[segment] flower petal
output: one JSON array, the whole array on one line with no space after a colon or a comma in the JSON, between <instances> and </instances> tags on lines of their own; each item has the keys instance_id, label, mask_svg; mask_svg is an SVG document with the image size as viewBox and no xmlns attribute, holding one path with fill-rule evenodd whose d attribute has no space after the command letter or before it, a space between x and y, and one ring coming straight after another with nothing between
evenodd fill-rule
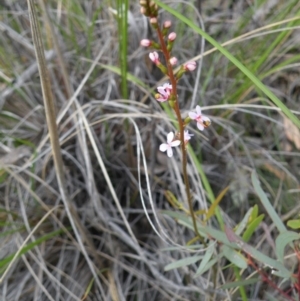
<instances>
[{"instance_id":1,"label":"flower petal","mask_svg":"<svg viewBox=\"0 0 300 301\"><path fill-rule=\"evenodd\" d=\"M167 153L168 157L172 157L173 155L173 151L171 147L169 149L168 147Z\"/></svg>"},{"instance_id":2,"label":"flower petal","mask_svg":"<svg viewBox=\"0 0 300 301\"><path fill-rule=\"evenodd\" d=\"M177 140L173 141L170 143L171 147L174 147L180 145L181 141L180 140Z\"/></svg>"},{"instance_id":3,"label":"flower petal","mask_svg":"<svg viewBox=\"0 0 300 301\"><path fill-rule=\"evenodd\" d=\"M203 131L204 129L204 127L202 123L198 122L197 121L197 126L200 131Z\"/></svg>"},{"instance_id":4,"label":"flower petal","mask_svg":"<svg viewBox=\"0 0 300 301\"><path fill-rule=\"evenodd\" d=\"M191 139L193 135L194 137L194 134L191 134L187 131L189 130L185 131L184 132L184 141L187 141Z\"/></svg>"},{"instance_id":5,"label":"flower petal","mask_svg":"<svg viewBox=\"0 0 300 301\"><path fill-rule=\"evenodd\" d=\"M198 115L201 115L201 108L198 104L196 107L196 111Z\"/></svg>"},{"instance_id":6,"label":"flower petal","mask_svg":"<svg viewBox=\"0 0 300 301\"><path fill-rule=\"evenodd\" d=\"M173 132L169 132L167 136L167 141L169 145L172 141L174 137L174 133Z\"/></svg>"},{"instance_id":7,"label":"flower petal","mask_svg":"<svg viewBox=\"0 0 300 301\"><path fill-rule=\"evenodd\" d=\"M158 92L163 95L167 95L167 92L166 92L164 87L162 86L158 87L157 88Z\"/></svg>"},{"instance_id":8,"label":"flower petal","mask_svg":"<svg viewBox=\"0 0 300 301\"><path fill-rule=\"evenodd\" d=\"M164 143L160 145L159 148L160 151L165 152L169 147L169 145L165 143Z\"/></svg>"},{"instance_id":9,"label":"flower petal","mask_svg":"<svg viewBox=\"0 0 300 301\"><path fill-rule=\"evenodd\" d=\"M172 85L168 83L166 83L163 85L164 89L170 89L171 90L172 89Z\"/></svg>"},{"instance_id":10,"label":"flower petal","mask_svg":"<svg viewBox=\"0 0 300 301\"><path fill-rule=\"evenodd\" d=\"M205 116L202 116L202 120L205 121L211 122L209 117Z\"/></svg>"},{"instance_id":11,"label":"flower petal","mask_svg":"<svg viewBox=\"0 0 300 301\"><path fill-rule=\"evenodd\" d=\"M194 112L189 112L188 114L191 119L194 120L199 116Z\"/></svg>"}]
</instances>

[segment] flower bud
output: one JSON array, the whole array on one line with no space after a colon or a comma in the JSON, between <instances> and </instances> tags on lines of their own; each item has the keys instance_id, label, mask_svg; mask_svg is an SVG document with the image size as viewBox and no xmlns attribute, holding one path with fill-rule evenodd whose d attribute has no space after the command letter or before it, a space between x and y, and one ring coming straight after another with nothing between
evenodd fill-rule
<instances>
[{"instance_id":1,"label":"flower bud","mask_svg":"<svg viewBox=\"0 0 300 301\"><path fill-rule=\"evenodd\" d=\"M140 41L140 45L144 47L149 47L151 45L151 41L148 39L143 39Z\"/></svg>"},{"instance_id":2,"label":"flower bud","mask_svg":"<svg viewBox=\"0 0 300 301\"><path fill-rule=\"evenodd\" d=\"M150 18L150 22L152 26L156 29L158 28L158 23L157 18L153 17L154 18Z\"/></svg>"},{"instance_id":3,"label":"flower bud","mask_svg":"<svg viewBox=\"0 0 300 301\"><path fill-rule=\"evenodd\" d=\"M149 53L149 57L151 61L157 65L159 62L160 64L159 57L159 56L157 52L151 52L153 53Z\"/></svg>"},{"instance_id":4,"label":"flower bud","mask_svg":"<svg viewBox=\"0 0 300 301\"><path fill-rule=\"evenodd\" d=\"M176 33L175 32L171 32L168 37L168 40L172 42L176 39Z\"/></svg>"},{"instance_id":5,"label":"flower bud","mask_svg":"<svg viewBox=\"0 0 300 301\"><path fill-rule=\"evenodd\" d=\"M196 68L196 62L194 61L190 61L186 63L183 65L183 68L188 71L194 71Z\"/></svg>"},{"instance_id":6,"label":"flower bud","mask_svg":"<svg viewBox=\"0 0 300 301\"><path fill-rule=\"evenodd\" d=\"M171 21L168 20L164 22L163 27L167 29L171 27L172 24Z\"/></svg>"},{"instance_id":7,"label":"flower bud","mask_svg":"<svg viewBox=\"0 0 300 301\"><path fill-rule=\"evenodd\" d=\"M171 57L169 61L172 66L176 65L178 61L176 57L172 57L172 59Z\"/></svg>"},{"instance_id":8,"label":"flower bud","mask_svg":"<svg viewBox=\"0 0 300 301\"><path fill-rule=\"evenodd\" d=\"M140 10L141 14L146 15L147 10L146 9L145 7L141 7Z\"/></svg>"}]
</instances>

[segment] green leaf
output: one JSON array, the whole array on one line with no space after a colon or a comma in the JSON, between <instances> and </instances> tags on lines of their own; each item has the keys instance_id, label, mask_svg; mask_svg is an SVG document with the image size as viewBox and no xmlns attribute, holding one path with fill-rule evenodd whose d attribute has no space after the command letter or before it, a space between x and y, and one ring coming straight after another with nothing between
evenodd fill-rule
<instances>
[{"instance_id":1,"label":"green leaf","mask_svg":"<svg viewBox=\"0 0 300 301\"><path fill-rule=\"evenodd\" d=\"M204 257L202 256L194 256L192 257L187 257L183 259L179 260L165 266L164 270L167 271L178 268L184 267L194 263L202 259Z\"/></svg>"},{"instance_id":2,"label":"green leaf","mask_svg":"<svg viewBox=\"0 0 300 301\"><path fill-rule=\"evenodd\" d=\"M242 220L239 224L234 230L234 232L238 235L240 235L244 230L249 222L250 217L251 218L254 206L253 208L250 208L247 212Z\"/></svg>"},{"instance_id":3,"label":"green leaf","mask_svg":"<svg viewBox=\"0 0 300 301\"><path fill-rule=\"evenodd\" d=\"M197 270L196 274L198 275L202 274L205 269L206 271L206 266L210 260L214 251L214 247L215 243L214 242L210 242L210 243L202 260Z\"/></svg>"},{"instance_id":4,"label":"green leaf","mask_svg":"<svg viewBox=\"0 0 300 301\"><path fill-rule=\"evenodd\" d=\"M265 193L262 189L260 185L255 172L253 171L251 175L252 181L254 188L260 199L264 207L268 213L270 217L279 231L281 233L287 231L287 230L281 219L274 209L272 205L269 201Z\"/></svg>"},{"instance_id":5,"label":"green leaf","mask_svg":"<svg viewBox=\"0 0 300 301\"><path fill-rule=\"evenodd\" d=\"M230 282L225 284L220 287L222 289L229 289L242 286L246 286L257 283L257 282L261 282L261 279L259 278L252 278L248 279L239 281Z\"/></svg>"},{"instance_id":6,"label":"green leaf","mask_svg":"<svg viewBox=\"0 0 300 301\"><path fill-rule=\"evenodd\" d=\"M220 202L221 201L228 190L229 188L229 186L225 187L227 188L224 188L213 202L209 209L208 210L204 221L206 221L208 220L214 215L215 211L215 210Z\"/></svg>"},{"instance_id":7,"label":"green leaf","mask_svg":"<svg viewBox=\"0 0 300 301\"><path fill-rule=\"evenodd\" d=\"M275 241L276 249L276 253L279 261L283 263L284 259L284 250L287 244L291 243L292 241L297 240L300 238L300 234L291 231L287 231L278 235L278 236Z\"/></svg>"},{"instance_id":8,"label":"green leaf","mask_svg":"<svg viewBox=\"0 0 300 301\"><path fill-rule=\"evenodd\" d=\"M248 246L250 247L247 247L247 253L250 254L253 258L270 267L273 269L272 274L282 278L290 278L292 274L292 272L286 269L283 264L278 261L271 258L260 252L252 247Z\"/></svg>"},{"instance_id":9,"label":"green leaf","mask_svg":"<svg viewBox=\"0 0 300 301\"><path fill-rule=\"evenodd\" d=\"M225 257L232 263L241 269L246 269L248 265L247 260L243 255L231 248L225 245L223 245L221 249L223 252Z\"/></svg>"},{"instance_id":10,"label":"green leaf","mask_svg":"<svg viewBox=\"0 0 300 301\"><path fill-rule=\"evenodd\" d=\"M261 215L254 219L249 225L244 233L242 237L245 242L248 242L252 235L258 227L262 220L263 220L264 216L264 214L261 214Z\"/></svg>"},{"instance_id":11,"label":"green leaf","mask_svg":"<svg viewBox=\"0 0 300 301\"><path fill-rule=\"evenodd\" d=\"M220 258L221 258L223 254L220 253L219 255L211 260L204 266L203 266L201 270L200 271L199 267L196 273L197 277L198 276L204 273L208 270L215 264L217 263Z\"/></svg>"},{"instance_id":12,"label":"green leaf","mask_svg":"<svg viewBox=\"0 0 300 301\"><path fill-rule=\"evenodd\" d=\"M61 229L47 234L37 239L33 242L30 243L21 250L18 257L20 257L24 254L25 254L36 246L52 238L53 237L57 236L65 231ZM0 260L0 268L1 268L7 264L13 259L15 254L12 254Z\"/></svg>"},{"instance_id":13,"label":"green leaf","mask_svg":"<svg viewBox=\"0 0 300 301\"><path fill-rule=\"evenodd\" d=\"M259 261L265 265L270 267L273 269L272 274L282 278L290 278L292 274L290 271L285 268L283 264L278 261L273 259L262 253L246 243L242 241L242 239L233 232L231 228L227 227L225 228L226 234L229 238L231 242L235 242L237 244L238 248L242 250L253 258Z\"/></svg>"},{"instance_id":14,"label":"green leaf","mask_svg":"<svg viewBox=\"0 0 300 301\"><path fill-rule=\"evenodd\" d=\"M289 220L287 223L288 226L293 229L299 229L300 227L300 221L299 219L297 220Z\"/></svg>"},{"instance_id":15,"label":"green leaf","mask_svg":"<svg viewBox=\"0 0 300 301\"><path fill-rule=\"evenodd\" d=\"M225 233L219 230L217 230L208 226L203 226L198 224L197 227L199 232L203 237L207 237L209 236L220 242L229 246L234 247L235 245L230 243ZM162 210L161 212L176 219L181 224L192 230L194 230L191 218L186 216L185 214L179 212L169 211Z\"/></svg>"},{"instance_id":16,"label":"green leaf","mask_svg":"<svg viewBox=\"0 0 300 301\"><path fill-rule=\"evenodd\" d=\"M258 206L256 205L254 205L252 209L253 209L251 213L250 222L252 222L255 218L256 220L256 218L258 215Z\"/></svg>"}]
</instances>

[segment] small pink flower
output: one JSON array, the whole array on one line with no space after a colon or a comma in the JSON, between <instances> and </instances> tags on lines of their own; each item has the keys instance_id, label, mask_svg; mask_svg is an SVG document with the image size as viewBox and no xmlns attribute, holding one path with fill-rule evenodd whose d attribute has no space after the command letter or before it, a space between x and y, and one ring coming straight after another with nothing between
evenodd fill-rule
<instances>
[{"instance_id":1,"label":"small pink flower","mask_svg":"<svg viewBox=\"0 0 300 301\"><path fill-rule=\"evenodd\" d=\"M172 23L170 22L172 21L168 20L164 22L163 27L166 28L170 28Z\"/></svg>"},{"instance_id":2,"label":"small pink flower","mask_svg":"<svg viewBox=\"0 0 300 301\"><path fill-rule=\"evenodd\" d=\"M196 68L196 62L194 61L190 61L188 62L183 65L184 69L190 71L194 71Z\"/></svg>"},{"instance_id":3,"label":"small pink flower","mask_svg":"<svg viewBox=\"0 0 300 301\"><path fill-rule=\"evenodd\" d=\"M147 39L143 39L140 41L140 45L144 47L149 47L151 45L151 41Z\"/></svg>"},{"instance_id":4,"label":"small pink flower","mask_svg":"<svg viewBox=\"0 0 300 301\"><path fill-rule=\"evenodd\" d=\"M169 61L172 66L176 65L178 61L176 57L172 57L172 59L171 57Z\"/></svg>"},{"instance_id":5,"label":"small pink flower","mask_svg":"<svg viewBox=\"0 0 300 301\"><path fill-rule=\"evenodd\" d=\"M159 150L163 152L167 151L167 153L168 157L172 157L173 153L172 147L174 147L180 145L180 140L177 140L173 141L174 137L174 133L172 132L171 132L167 134L167 143L164 143L160 145Z\"/></svg>"},{"instance_id":6,"label":"small pink flower","mask_svg":"<svg viewBox=\"0 0 300 301\"><path fill-rule=\"evenodd\" d=\"M168 37L169 42L170 41L174 41L176 38L176 33L175 32L171 32Z\"/></svg>"},{"instance_id":7,"label":"small pink flower","mask_svg":"<svg viewBox=\"0 0 300 301\"><path fill-rule=\"evenodd\" d=\"M145 15L146 13L147 12L145 7L141 7L140 11L141 13L141 14Z\"/></svg>"},{"instance_id":8,"label":"small pink flower","mask_svg":"<svg viewBox=\"0 0 300 301\"><path fill-rule=\"evenodd\" d=\"M152 25L156 25L158 23L157 18L153 17L151 19L150 17L150 22Z\"/></svg>"},{"instance_id":9,"label":"small pink flower","mask_svg":"<svg viewBox=\"0 0 300 301\"><path fill-rule=\"evenodd\" d=\"M200 106L197 105L196 108L196 113L194 112L189 112L189 117L197 122L197 126L200 131L203 131L204 129L204 128L208 127L211 123L210 119L208 117L201 114L201 110Z\"/></svg>"},{"instance_id":10,"label":"small pink flower","mask_svg":"<svg viewBox=\"0 0 300 301\"><path fill-rule=\"evenodd\" d=\"M155 97L159 102L163 102L168 100L171 94L172 90L172 85L168 83L166 83L162 85L164 86L159 86L157 89L159 93L160 94L156 94Z\"/></svg>"},{"instance_id":11,"label":"small pink flower","mask_svg":"<svg viewBox=\"0 0 300 301\"><path fill-rule=\"evenodd\" d=\"M151 52L153 53L149 53L149 57L152 62L156 64L156 65L160 63L159 58L159 56L157 52Z\"/></svg>"},{"instance_id":12,"label":"small pink flower","mask_svg":"<svg viewBox=\"0 0 300 301\"><path fill-rule=\"evenodd\" d=\"M184 142L187 143L191 138L194 134L191 134L187 131L189 130L185 131L184 132Z\"/></svg>"}]
</instances>

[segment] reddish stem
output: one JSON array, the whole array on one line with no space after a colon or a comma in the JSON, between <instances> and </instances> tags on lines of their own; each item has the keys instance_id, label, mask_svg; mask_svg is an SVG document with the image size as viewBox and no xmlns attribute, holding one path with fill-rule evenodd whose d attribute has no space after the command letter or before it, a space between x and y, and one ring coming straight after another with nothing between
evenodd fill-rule
<instances>
[{"instance_id":1,"label":"reddish stem","mask_svg":"<svg viewBox=\"0 0 300 301\"><path fill-rule=\"evenodd\" d=\"M296 300L291 297L285 292L278 287L274 282L270 280L268 275L263 271L257 267L252 259L248 253L248 262L257 272L262 278L263 281L267 283L268 283L268 285L272 287L276 290L283 296L287 299L286 300L294 301Z\"/></svg>"},{"instance_id":2,"label":"reddish stem","mask_svg":"<svg viewBox=\"0 0 300 301\"><path fill-rule=\"evenodd\" d=\"M172 93L175 99L174 104L174 110L178 121L180 136L182 155L182 163L183 175L187 198L189 206L190 213L192 218L194 230L196 234L199 238L202 243L206 244L203 238L200 234L198 230L196 220L193 209L189 181L187 173L187 154L184 139L184 123L182 119L179 104L177 93L177 82L174 74L172 65L170 63L170 53L167 48L164 38L159 26L157 26L157 32L161 47L161 49L164 55L166 62L168 73L172 87Z\"/></svg>"}]
</instances>

